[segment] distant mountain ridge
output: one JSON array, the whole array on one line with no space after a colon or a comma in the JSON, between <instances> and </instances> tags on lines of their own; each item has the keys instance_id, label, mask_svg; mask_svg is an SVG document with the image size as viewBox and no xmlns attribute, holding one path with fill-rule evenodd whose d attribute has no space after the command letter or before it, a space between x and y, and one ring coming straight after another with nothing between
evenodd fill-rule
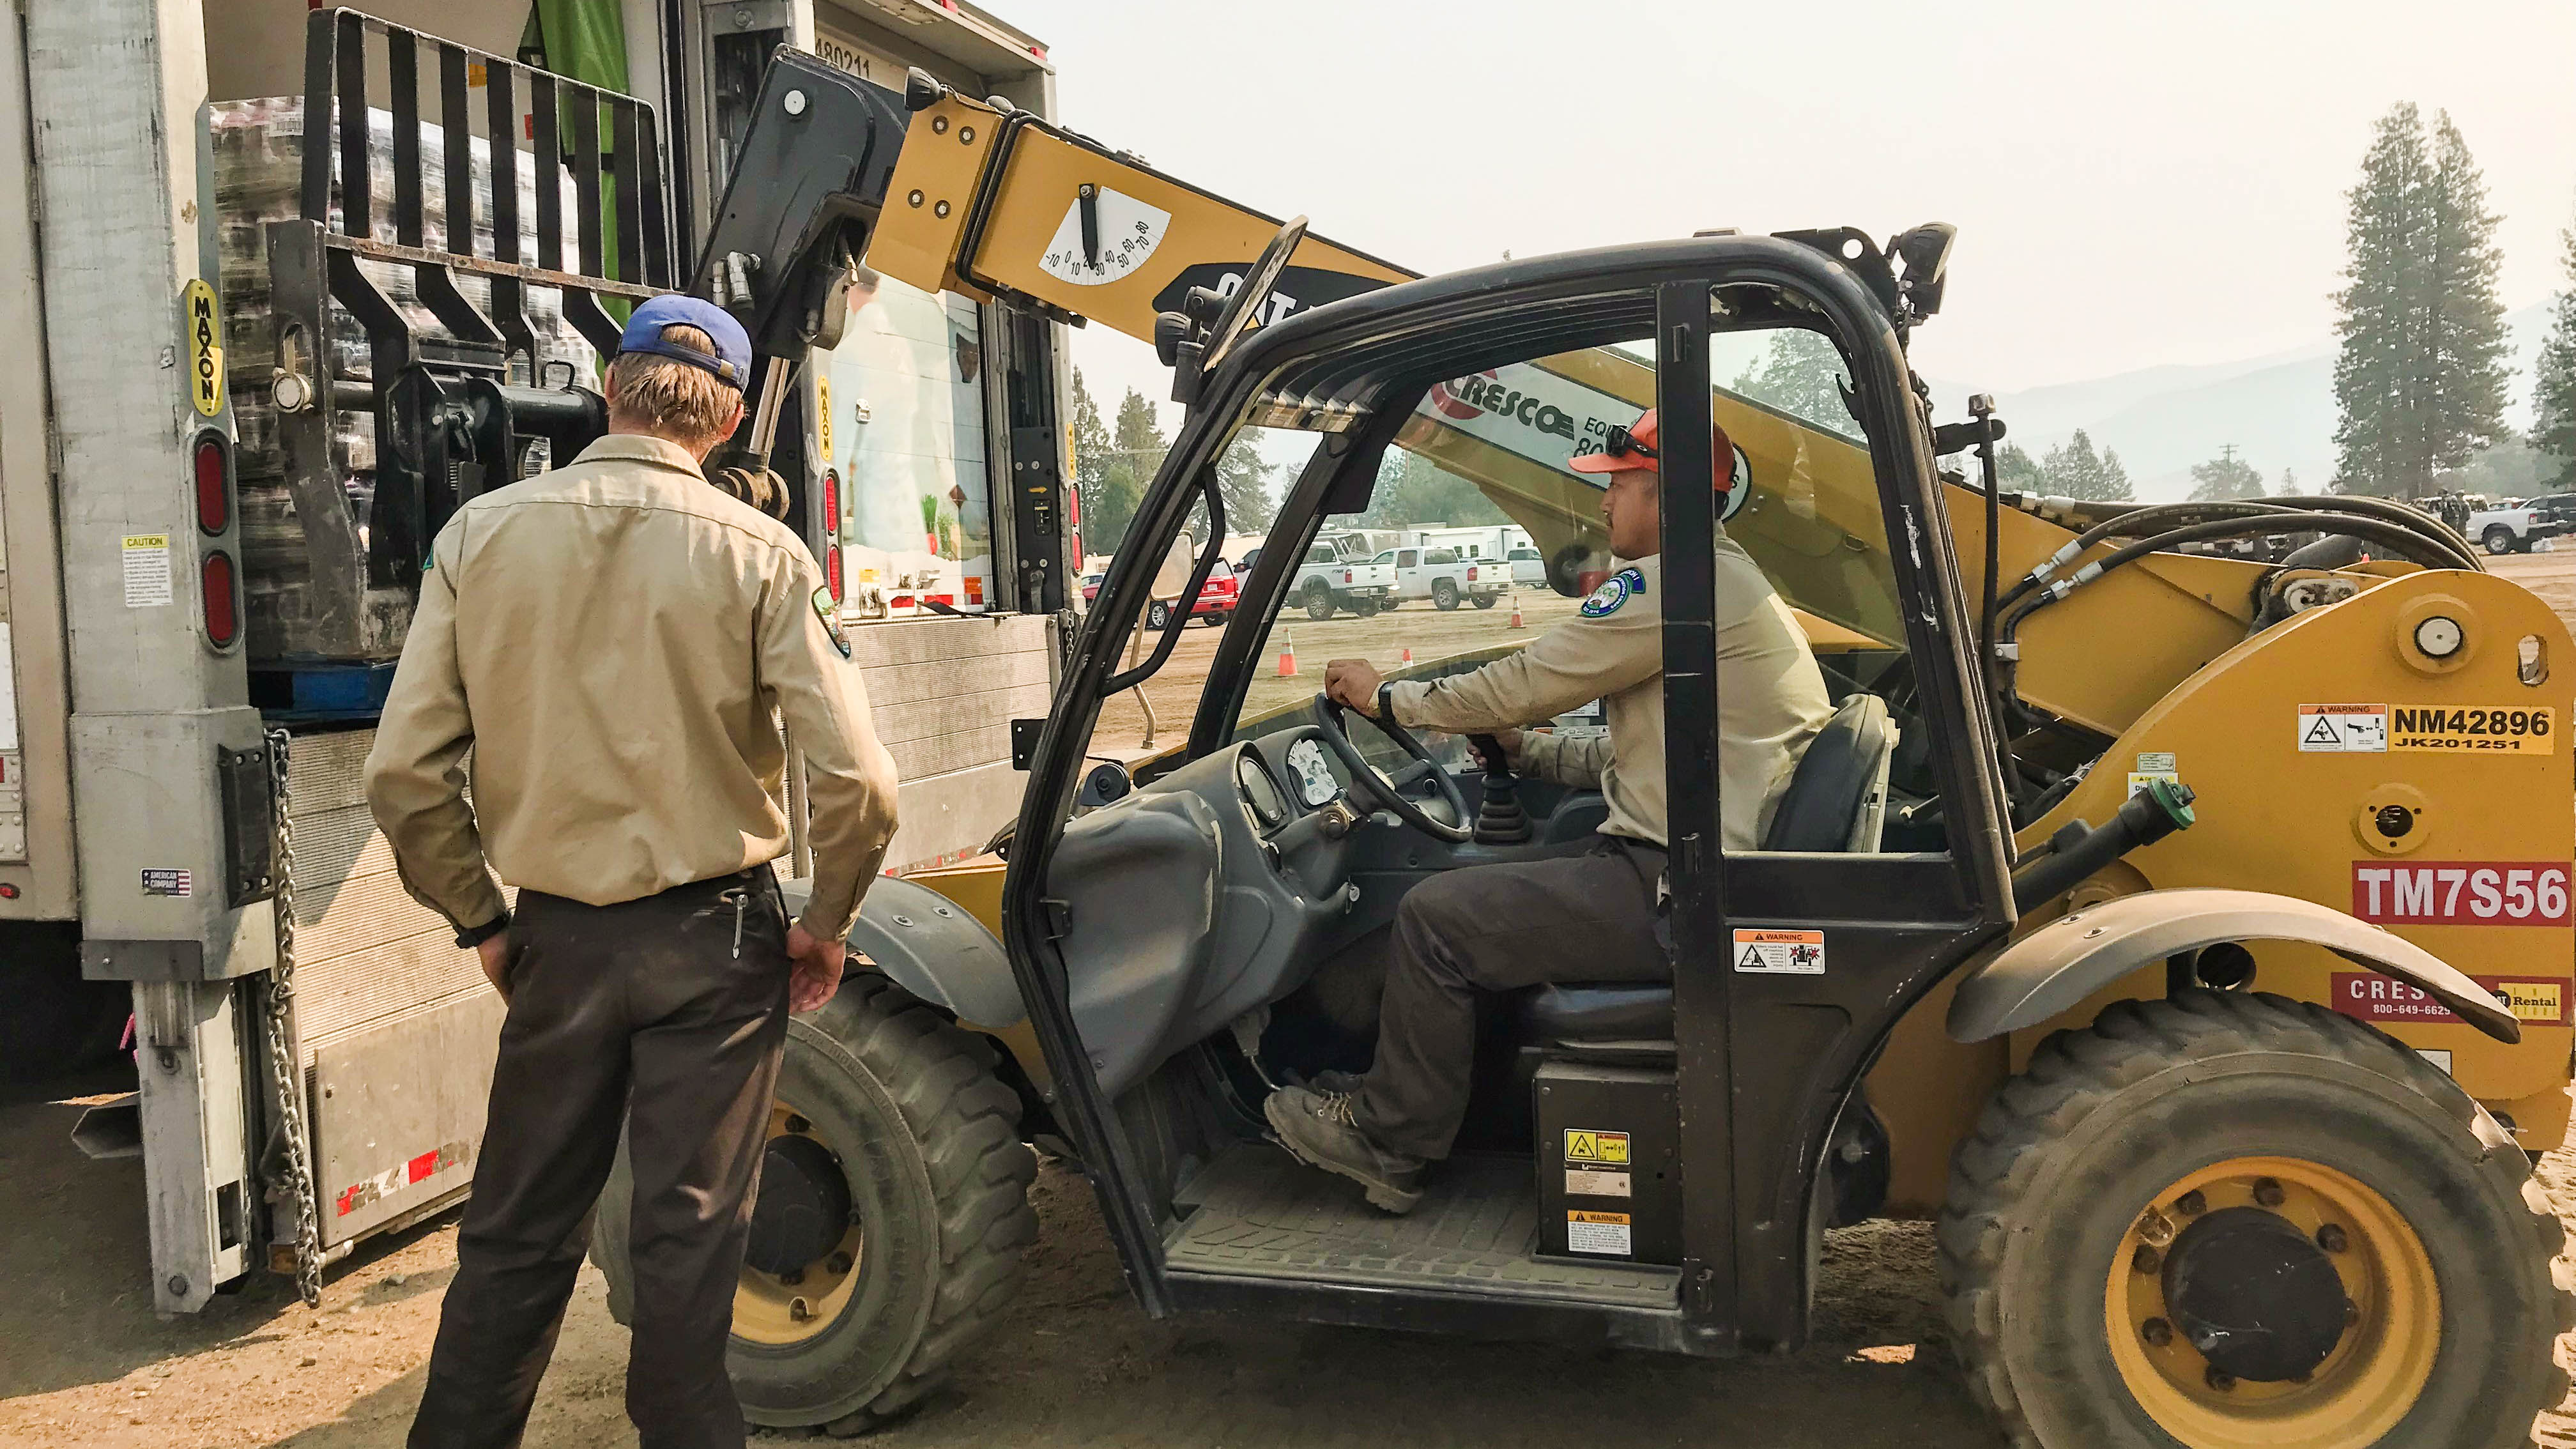
<instances>
[{"instance_id":1,"label":"distant mountain ridge","mask_svg":"<svg viewBox=\"0 0 2576 1449\"><path fill-rule=\"evenodd\" d=\"M2116 451L2144 501L2179 499L2190 492L2192 465L2217 457L2229 443L2278 492L2284 468L2295 471L2301 492L2322 492L2334 471L2336 414L2331 389L2336 343L2325 341L2266 356L2206 365L2162 365L2095 379L1997 394L1997 407L2014 441L2038 458L2082 428L2099 447ZM2531 372L2548 321L2545 301L2507 314L2513 374L2506 421L2514 428L2528 428ZM1931 380L1939 418L1963 417L1968 388Z\"/></svg>"}]
</instances>

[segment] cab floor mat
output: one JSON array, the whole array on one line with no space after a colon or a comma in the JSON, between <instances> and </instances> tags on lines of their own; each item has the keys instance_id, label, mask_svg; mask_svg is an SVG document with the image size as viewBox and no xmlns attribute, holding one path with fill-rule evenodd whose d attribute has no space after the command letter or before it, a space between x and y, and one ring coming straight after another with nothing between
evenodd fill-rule
<instances>
[{"instance_id":1,"label":"cab floor mat","mask_svg":"<svg viewBox=\"0 0 2576 1449\"><path fill-rule=\"evenodd\" d=\"M1296 1162L1274 1144L1250 1143L1227 1148L1182 1187L1178 1204L1190 1214L1167 1231L1167 1264L1172 1271L1400 1287L1483 1290L1620 1307L1672 1309L1678 1301L1678 1269L1537 1258L1537 1201L1531 1166L1525 1157L1459 1156L1444 1164L1411 1214L1393 1217L1364 1204L1358 1185Z\"/></svg>"}]
</instances>

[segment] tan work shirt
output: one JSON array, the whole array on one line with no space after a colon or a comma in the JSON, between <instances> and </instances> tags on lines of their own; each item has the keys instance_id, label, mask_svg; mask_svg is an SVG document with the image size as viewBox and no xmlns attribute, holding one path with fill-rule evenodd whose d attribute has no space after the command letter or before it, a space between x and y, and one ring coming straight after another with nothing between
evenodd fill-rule
<instances>
[{"instance_id":1,"label":"tan work shirt","mask_svg":"<svg viewBox=\"0 0 2576 1449\"><path fill-rule=\"evenodd\" d=\"M840 641L819 567L793 530L710 486L686 450L654 437L618 434L594 442L572 464L471 499L440 530L367 767L367 797L410 895L463 929L491 922L504 908L485 863L511 884L602 906L767 863L787 850L788 824L777 804L785 758L773 711L782 714L808 764L816 886L800 923L820 940L845 938L896 825L896 768L876 737L858 672ZM471 750L473 805L463 797Z\"/></svg>"},{"instance_id":2,"label":"tan work shirt","mask_svg":"<svg viewBox=\"0 0 2576 1449\"><path fill-rule=\"evenodd\" d=\"M1462 734L1536 725L1598 697L1610 727L1606 738L1524 734L1514 767L1537 777L1602 790L1610 810L1600 831L1668 846L1660 558L1634 562L1586 600L1579 615L1542 633L1521 650L1468 673L1431 682L1396 682L1389 695L1399 722ZM1719 534L1715 554L1721 846L1730 852L1756 849L1804 747L1833 713L1822 677L1801 630L1758 566L1732 539Z\"/></svg>"}]
</instances>

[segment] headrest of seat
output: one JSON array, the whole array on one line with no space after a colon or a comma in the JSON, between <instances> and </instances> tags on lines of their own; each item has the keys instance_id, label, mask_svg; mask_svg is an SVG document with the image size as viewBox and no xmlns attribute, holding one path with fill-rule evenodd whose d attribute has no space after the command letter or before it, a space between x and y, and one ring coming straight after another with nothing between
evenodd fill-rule
<instances>
[{"instance_id":1,"label":"headrest of seat","mask_svg":"<svg viewBox=\"0 0 2576 1449\"><path fill-rule=\"evenodd\" d=\"M1808 745L1779 802L1761 848L1772 851L1835 852L1849 849L1856 823L1882 777L1895 735L1885 702L1872 693L1851 694Z\"/></svg>"}]
</instances>

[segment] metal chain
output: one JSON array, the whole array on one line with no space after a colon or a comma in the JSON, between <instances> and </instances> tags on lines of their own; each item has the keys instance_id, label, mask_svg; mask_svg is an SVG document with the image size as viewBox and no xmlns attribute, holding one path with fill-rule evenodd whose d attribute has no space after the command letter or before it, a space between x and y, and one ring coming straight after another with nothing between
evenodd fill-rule
<instances>
[{"instance_id":1,"label":"metal chain","mask_svg":"<svg viewBox=\"0 0 2576 1449\"><path fill-rule=\"evenodd\" d=\"M321 1253L318 1232L318 1206L303 1108L302 1071L290 1044L295 950L293 833L289 776L289 735L283 728L267 730L274 804L276 838L273 868L276 961L267 990L266 1035L279 1127L285 1151L287 1182L296 1221L295 1274L299 1295L307 1307L320 1307Z\"/></svg>"}]
</instances>

